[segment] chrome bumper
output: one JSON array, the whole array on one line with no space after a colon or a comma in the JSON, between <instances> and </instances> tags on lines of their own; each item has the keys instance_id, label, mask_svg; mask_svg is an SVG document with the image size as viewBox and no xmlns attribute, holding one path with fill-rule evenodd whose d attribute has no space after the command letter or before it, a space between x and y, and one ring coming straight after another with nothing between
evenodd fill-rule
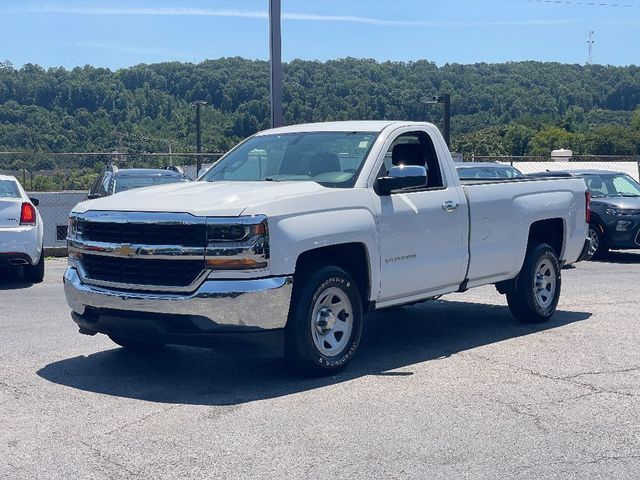
<instances>
[{"instance_id":1,"label":"chrome bumper","mask_svg":"<svg viewBox=\"0 0 640 480\"><path fill-rule=\"evenodd\" d=\"M158 314L196 316L208 322L202 329L210 332L228 330L239 327L243 330L267 330L284 328L287 321L292 290L292 277L288 276L246 280L206 280L195 292L188 294L141 292L130 292L89 285L82 282L75 267L68 267L64 275L64 288L67 301L72 310L80 315L84 315L87 308L114 310L130 313L133 318L136 312Z\"/></svg>"}]
</instances>

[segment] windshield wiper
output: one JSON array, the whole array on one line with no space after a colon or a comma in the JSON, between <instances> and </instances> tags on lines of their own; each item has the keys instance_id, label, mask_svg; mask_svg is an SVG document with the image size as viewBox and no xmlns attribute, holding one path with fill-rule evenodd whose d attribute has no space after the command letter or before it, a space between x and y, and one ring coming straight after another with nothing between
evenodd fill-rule
<instances>
[{"instance_id":1,"label":"windshield wiper","mask_svg":"<svg viewBox=\"0 0 640 480\"><path fill-rule=\"evenodd\" d=\"M280 182L281 180L273 178L274 177L266 177L265 176L264 181L275 182Z\"/></svg>"}]
</instances>

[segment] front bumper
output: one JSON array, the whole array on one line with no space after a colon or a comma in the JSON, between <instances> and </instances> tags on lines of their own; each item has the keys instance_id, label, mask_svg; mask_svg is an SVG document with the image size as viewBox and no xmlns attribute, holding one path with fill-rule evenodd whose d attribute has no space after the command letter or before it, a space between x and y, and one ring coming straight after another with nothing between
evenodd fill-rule
<instances>
[{"instance_id":1,"label":"front bumper","mask_svg":"<svg viewBox=\"0 0 640 480\"><path fill-rule=\"evenodd\" d=\"M292 277L288 276L246 280L205 280L196 291L187 294L128 291L94 286L83 283L74 267L68 267L64 275L64 288L67 301L74 313L73 318L85 333L111 333L115 330L126 335L130 330L140 335L148 328L170 334L183 335L229 333L252 333L283 329L287 321L292 291Z\"/></svg>"},{"instance_id":2,"label":"front bumper","mask_svg":"<svg viewBox=\"0 0 640 480\"><path fill-rule=\"evenodd\" d=\"M626 217L622 216L609 218L605 226L605 234L608 247L614 249L636 249L640 248L640 218L633 216ZM625 222L626 224L623 230L618 229L618 222Z\"/></svg>"}]
</instances>

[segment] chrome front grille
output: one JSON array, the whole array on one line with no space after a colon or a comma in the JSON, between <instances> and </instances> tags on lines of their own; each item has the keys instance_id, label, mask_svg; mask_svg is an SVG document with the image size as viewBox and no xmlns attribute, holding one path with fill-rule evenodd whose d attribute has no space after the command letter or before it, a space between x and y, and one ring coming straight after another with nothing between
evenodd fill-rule
<instances>
[{"instance_id":1,"label":"chrome front grille","mask_svg":"<svg viewBox=\"0 0 640 480\"><path fill-rule=\"evenodd\" d=\"M112 212L93 211L72 216L69 224L68 245L70 264L75 265L82 281L91 285L128 290L177 292L190 292L197 289L210 271L205 265L206 229L206 219L182 213Z\"/></svg>"},{"instance_id":2,"label":"chrome front grille","mask_svg":"<svg viewBox=\"0 0 640 480\"><path fill-rule=\"evenodd\" d=\"M101 221L79 220L77 226L78 236L84 240L98 242L122 244L161 245L180 245L190 247L204 247L206 240L206 224L162 224L140 223L105 222Z\"/></svg>"}]
</instances>

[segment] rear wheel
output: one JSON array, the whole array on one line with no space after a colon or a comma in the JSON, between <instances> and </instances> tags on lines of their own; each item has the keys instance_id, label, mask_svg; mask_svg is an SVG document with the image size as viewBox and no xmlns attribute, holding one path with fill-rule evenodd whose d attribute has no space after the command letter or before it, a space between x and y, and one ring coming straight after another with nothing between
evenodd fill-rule
<instances>
[{"instance_id":1,"label":"rear wheel","mask_svg":"<svg viewBox=\"0 0 640 480\"><path fill-rule=\"evenodd\" d=\"M519 320L526 323L539 323L547 321L556 311L561 289L561 279L559 263L555 252L548 244L535 244L529 248L522 268L515 283L515 287L507 293L507 301L512 314Z\"/></svg>"},{"instance_id":2,"label":"rear wheel","mask_svg":"<svg viewBox=\"0 0 640 480\"><path fill-rule=\"evenodd\" d=\"M336 266L328 266L309 270L314 272L301 277L297 282L286 332L285 356L291 367L306 374L317 376L332 374L342 369L354 356L360 343L363 323L363 316L361 300L357 285L347 272Z\"/></svg>"},{"instance_id":3,"label":"rear wheel","mask_svg":"<svg viewBox=\"0 0 640 480\"><path fill-rule=\"evenodd\" d=\"M28 265L23 267L24 271L24 277L26 281L33 283L41 283L44 279L45 271L45 267L44 250L42 250L39 261L34 265Z\"/></svg>"}]
</instances>

